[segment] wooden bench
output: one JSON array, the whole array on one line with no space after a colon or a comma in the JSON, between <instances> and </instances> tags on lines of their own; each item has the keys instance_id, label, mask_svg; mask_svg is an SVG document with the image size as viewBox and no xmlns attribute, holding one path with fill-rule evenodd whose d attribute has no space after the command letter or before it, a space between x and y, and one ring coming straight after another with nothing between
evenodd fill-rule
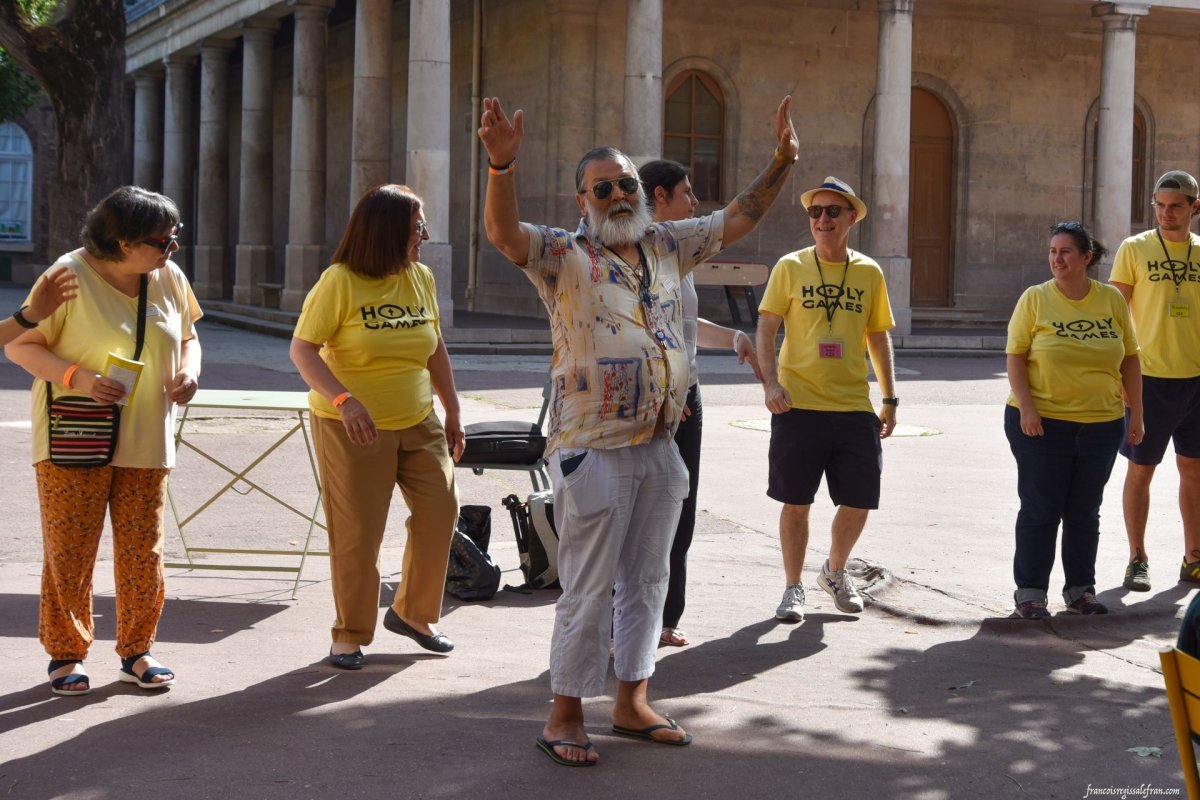
<instances>
[{"instance_id":1,"label":"wooden bench","mask_svg":"<svg viewBox=\"0 0 1200 800\"><path fill-rule=\"evenodd\" d=\"M693 273L696 286L718 286L723 287L733 321L736 326L742 326L740 310L734 294L734 290L740 290L749 309L751 324L756 325L758 320L757 303L755 287L766 284L769 274L769 268L767 264L727 261L710 261L698 266Z\"/></svg>"}]
</instances>

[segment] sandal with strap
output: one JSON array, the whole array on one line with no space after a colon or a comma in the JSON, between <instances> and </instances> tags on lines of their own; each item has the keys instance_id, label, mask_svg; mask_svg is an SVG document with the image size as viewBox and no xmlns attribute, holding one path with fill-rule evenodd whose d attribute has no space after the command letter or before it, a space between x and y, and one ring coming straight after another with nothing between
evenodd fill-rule
<instances>
[{"instance_id":1,"label":"sandal with strap","mask_svg":"<svg viewBox=\"0 0 1200 800\"><path fill-rule=\"evenodd\" d=\"M89 694L91 690L89 677L84 673L74 673L51 679L51 693L62 696L80 696ZM77 664L82 665L84 661L75 659L68 659L64 660L50 660L47 673L51 675L56 671L64 667ZM67 688L77 686L82 684L82 688Z\"/></svg>"},{"instance_id":2,"label":"sandal with strap","mask_svg":"<svg viewBox=\"0 0 1200 800\"><path fill-rule=\"evenodd\" d=\"M122 659L119 677L122 682L136 684L139 688L152 690L170 687L174 684L174 671L165 667L148 667L139 675L134 673L133 667L142 658L150 656L150 652L145 652ZM171 676L168 680L155 682L151 679L161 675L167 675Z\"/></svg>"},{"instance_id":3,"label":"sandal with strap","mask_svg":"<svg viewBox=\"0 0 1200 800\"><path fill-rule=\"evenodd\" d=\"M668 646L681 647L689 645L690 641L685 633L680 628L667 627L662 629L659 640L660 644Z\"/></svg>"}]
</instances>

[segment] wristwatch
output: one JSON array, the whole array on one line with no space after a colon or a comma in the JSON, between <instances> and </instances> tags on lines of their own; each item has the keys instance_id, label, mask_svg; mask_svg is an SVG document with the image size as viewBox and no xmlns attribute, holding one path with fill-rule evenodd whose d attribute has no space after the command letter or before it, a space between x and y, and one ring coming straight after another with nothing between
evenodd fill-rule
<instances>
[{"instance_id":1,"label":"wristwatch","mask_svg":"<svg viewBox=\"0 0 1200 800\"><path fill-rule=\"evenodd\" d=\"M21 307L18 311L14 312L12 316L20 326L26 329L33 329L38 327L38 323L33 322L24 317L22 312L29 307L27 305Z\"/></svg>"},{"instance_id":2,"label":"wristwatch","mask_svg":"<svg viewBox=\"0 0 1200 800\"><path fill-rule=\"evenodd\" d=\"M898 406L899 404L899 397L884 397L881 402L885 405Z\"/></svg>"}]
</instances>

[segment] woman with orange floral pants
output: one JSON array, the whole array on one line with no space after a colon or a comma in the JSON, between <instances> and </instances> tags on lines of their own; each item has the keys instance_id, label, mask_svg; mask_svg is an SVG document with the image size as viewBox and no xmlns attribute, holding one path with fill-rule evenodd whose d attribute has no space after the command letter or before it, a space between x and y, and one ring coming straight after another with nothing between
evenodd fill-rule
<instances>
[{"instance_id":1,"label":"woman with orange floral pants","mask_svg":"<svg viewBox=\"0 0 1200 800\"><path fill-rule=\"evenodd\" d=\"M175 675L150 655L165 597L162 554L165 484L174 460L174 405L188 402L196 392L201 352L193 324L202 315L184 273L168 259L178 249L179 211L170 198L131 186L115 190L90 212L81 235L84 246L61 257L42 282L65 266L78 281L78 294L8 344L4 354L34 376L32 407L33 460L40 498L44 546L39 636L51 659L48 671L53 693L70 696L88 694L92 684L82 665L94 638L92 614L92 580L106 511L112 522L117 626L116 652L121 659L119 678L148 690L172 686ZM50 457L47 391L55 398L82 395L102 404L122 403L116 446L109 464L89 467L55 465ZM103 374L110 353L131 359L135 352L142 285L146 292L141 374L129 397L124 384Z\"/></svg>"}]
</instances>

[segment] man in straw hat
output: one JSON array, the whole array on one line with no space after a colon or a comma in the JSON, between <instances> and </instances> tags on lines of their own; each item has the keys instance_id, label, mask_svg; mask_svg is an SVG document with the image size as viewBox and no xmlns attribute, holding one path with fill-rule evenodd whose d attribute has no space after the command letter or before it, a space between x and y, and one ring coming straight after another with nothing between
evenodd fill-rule
<instances>
[{"instance_id":1,"label":"man in straw hat","mask_svg":"<svg viewBox=\"0 0 1200 800\"><path fill-rule=\"evenodd\" d=\"M870 509L878 508L882 459L881 440L894 432L897 408L890 329L895 326L882 271L874 260L847 247L851 226L866 217L867 207L844 180L828 176L821 185L801 195L815 245L784 256L773 269L760 308L757 343L767 408L772 412L768 496L783 503L779 528L787 586L775 617L789 622L803 621L805 594L801 577L809 535L809 511L823 475L837 510L832 525L832 544L816 583L832 597L837 608L846 613L860 613L864 605L845 566L864 527ZM868 352L883 395L882 407L877 416L869 398L866 359ZM777 368L774 345L780 324L787 322Z\"/></svg>"},{"instance_id":2,"label":"man in straw hat","mask_svg":"<svg viewBox=\"0 0 1200 800\"><path fill-rule=\"evenodd\" d=\"M1163 460L1168 442L1173 442L1180 479L1179 500L1185 547L1178 580L1200 583L1200 245L1200 239L1190 231L1192 219L1200 210L1198 182L1191 174L1178 170L1166 172L1156 183L1152 203L1157 227L1126 239L1116 252L1110 280L1128 300L1141 350L1145 436L1138 445L1122 444L1120 452L1128 459L1122 502L1130 554L1123 585L1131 591L1150 591L1145 535L1150 501L1150 484L1157 466Z\"/></svg>"}]
</instances>

